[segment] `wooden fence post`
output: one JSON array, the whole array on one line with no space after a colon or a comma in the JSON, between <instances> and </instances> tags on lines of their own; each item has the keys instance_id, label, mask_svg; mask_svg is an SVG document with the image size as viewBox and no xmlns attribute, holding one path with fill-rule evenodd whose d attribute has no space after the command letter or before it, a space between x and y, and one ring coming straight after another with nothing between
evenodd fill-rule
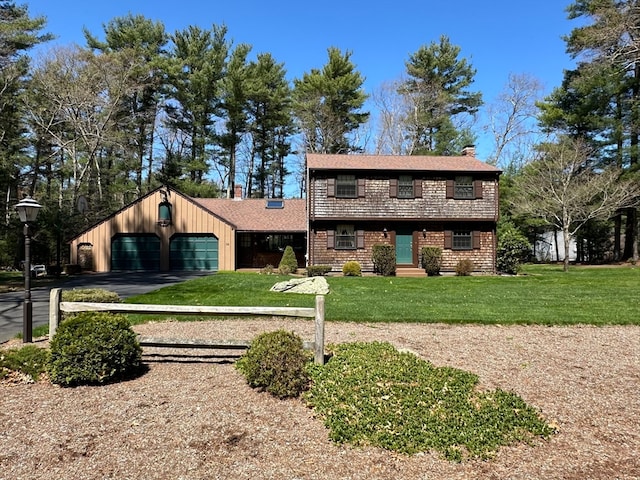
<instances>
[{"instance_id":1,"label":"wooden fence post","mask_svg":"<svg viewBox=\"0 0 640 480\"><path fill-rule=\"evenodd\" d=\"M50 292L49 315L49 339L51 340L55 334L55 333L60 322L61 311L60 310L60 305L62 289L60 288L53 288Z\"/></svg>"},{"instance_id":2,"label":"wooden fence post","mask_svg":"<svg viewBox=\"0 0 640 480\"><path fill-rule=\"evenodd\" d=\"M325 297L321 295L316 296L315 315L315 331L314 354L314 359L316 364L323 365L324 363L324 330L325 308Z\"/></svg>"}]
</instances>

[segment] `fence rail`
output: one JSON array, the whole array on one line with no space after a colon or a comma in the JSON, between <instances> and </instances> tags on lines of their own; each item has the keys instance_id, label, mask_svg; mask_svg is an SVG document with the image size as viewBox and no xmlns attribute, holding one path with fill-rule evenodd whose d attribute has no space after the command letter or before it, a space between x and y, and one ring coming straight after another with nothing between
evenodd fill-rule
<instances>
[{"instance_id":1,"label":"fence rail","mask_svg":"<svg viewBox=\"0 0 640 480\"><path fill-rule=\"evenodd\" d=\"M53 288L50 295L49 330L50 339L54 335L62 317L62 313L75 313L87 311L99 311L117 313L125 313L165 315L233 316L271 316L315 318L314 340L303 342L306 348L314 351L314 361L319 364L324 364L324 325L325 311L323 294L315 297L315 308L291 307L231 306L198 306L143 304L82 302L61 302L62 288ZM155 347L188 348L230 349L247 349L251 340L176 339L172 338L140 337L141 346Z\"/></svg>"}]
</instances>

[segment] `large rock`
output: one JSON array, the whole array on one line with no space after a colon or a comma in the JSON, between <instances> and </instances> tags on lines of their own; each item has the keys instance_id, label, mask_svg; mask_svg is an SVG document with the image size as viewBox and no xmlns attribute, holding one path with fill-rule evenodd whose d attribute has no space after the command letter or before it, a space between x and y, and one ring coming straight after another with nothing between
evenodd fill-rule
<instances>
[{"instance_id":1,"label":"large rock","mask_svg":"<svg viewBox=\"0 0 640 480\"><path fill-rule=\"evenodd\" d=\"M325 295L329 293L329 286L325 278L321 276L314 277L296 278L286 281L277 283L271 287L270 291L293 293L313 294L320 295Z\"/></svg>"}]
</instances>

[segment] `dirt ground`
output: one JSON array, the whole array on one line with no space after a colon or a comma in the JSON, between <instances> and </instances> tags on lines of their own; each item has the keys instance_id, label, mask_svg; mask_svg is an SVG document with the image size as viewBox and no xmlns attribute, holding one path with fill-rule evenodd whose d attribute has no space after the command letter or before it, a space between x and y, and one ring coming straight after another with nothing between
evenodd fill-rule
<instances>
[{"instance_id":1,"label":"dirt ground","mask_svg":"<svg viewBox=\"0 0 640 480\"><path fill-rule=\"evenodd\" d=\"M640 479L640 327L611 327L471 326L327 323L327 342L382 340L410 350L437 365L446 365L474 372L480 377L482 387L513 390L557 428L557 434L532 446L518 445L502 448L492 460L450 463L431 451L409 457L375 448L356 448L332 443L322 422L299 400L282 401L249 389L226 352L145 349L144 360L150 369L145 375L127 382L100 387L61 388L46 382L31 384L10 380L0 384L0 480L39 479L309 479L528 479ZM314 333L310 322L269 319L257 321L251 320L145 324L134 328L143 335L192 338L252 338L257 332L285 328L310 339Z\"/></svg>"}]
</instances>

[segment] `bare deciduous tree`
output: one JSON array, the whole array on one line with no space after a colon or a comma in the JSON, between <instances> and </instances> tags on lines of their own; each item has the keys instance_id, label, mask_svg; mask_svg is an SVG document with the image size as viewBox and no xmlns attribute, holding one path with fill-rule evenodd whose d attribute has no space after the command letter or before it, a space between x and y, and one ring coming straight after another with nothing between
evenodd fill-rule
<instances>
[{"instance_id":1,"label":"bare deciduous tree","mask_svg":"<svg viewBox=\"0 0 640 480\"><path fill-rule=\"evenodd\" d=\"M640 184L634 180L621 180L622 171L615 166L597 170L590 161L592 153L583 141L564 138L557 143L543 145L540 150L540 158L527 165L516 179L520 194L513 202L515 210L518 214L537 217L563 233L564 253L564 270L568 271L570 239L591 219L610 219L619 209L637 206L640 195Z\"/></svg>"},{"instance_id":2,"label":"bare deciduous tree","mask_svg":"<svg viewBox=\"0 0 640 480\"><path fill-rule=\"evenodd\" d=\"M508 169L518 169L523 166L523 162L529 155L532 146L539 132L536 119L538 111L535 103L541 99L543 87L539 80L527 74L510 74L506 85L493 103L487 107L487 124L483 129L490 134L493 141L493 150L487 162Z\"/></svg>"}]
</instances>

